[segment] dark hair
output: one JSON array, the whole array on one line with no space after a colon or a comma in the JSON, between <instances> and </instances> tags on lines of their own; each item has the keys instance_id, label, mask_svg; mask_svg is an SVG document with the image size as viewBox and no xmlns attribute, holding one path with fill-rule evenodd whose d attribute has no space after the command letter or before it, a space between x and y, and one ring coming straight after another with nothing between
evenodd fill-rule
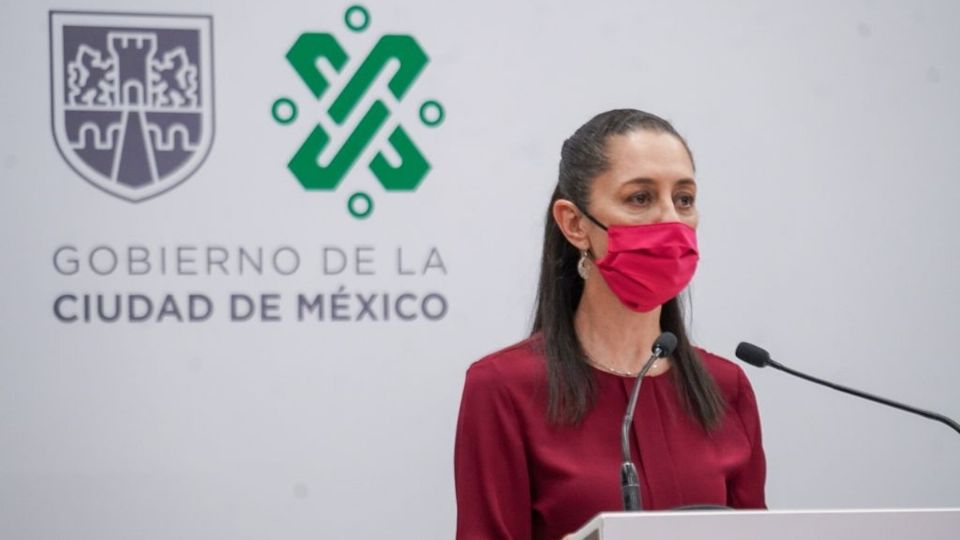
<instances>
[{"instance_id":1,"label":"dark hair","mask_svg":"<svg viewBox=\"0 0 960 540\"><path fill-rule=\"evenodd\" d=\"M580 253L563 235L552 215L553 203L559 199L568 199L583 210L588 210L590 186L595 178L609 168L606 147L609 137L639 130L670 134L682 142L693 164L693 157L686 142L669 122L653 114L631 109L618 109L599 114L578 129L562 146L558 183L547 209L544 242L533 332L542 331L548 382L548 417L555 423L577 424L594 404L595 386L593 368L589 366L574 327L574 316L583 291L583 282L576 270ZM672 377L688 411L708 430L716 426L723 414L724 405L717 385L703 365L688 338L679 299L675 297L661 307L660 327L677 335L678 344L673 355Z\"/></svg>"}]
</instances>

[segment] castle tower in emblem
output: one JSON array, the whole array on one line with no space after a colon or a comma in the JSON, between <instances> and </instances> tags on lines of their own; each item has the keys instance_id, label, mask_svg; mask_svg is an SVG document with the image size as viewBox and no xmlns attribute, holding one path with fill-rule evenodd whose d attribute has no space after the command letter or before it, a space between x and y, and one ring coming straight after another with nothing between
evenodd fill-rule
<instances>
[{"instance_id":1,"label":"castle tower in emblem","mask_svg":"<svg viewBox=\"0 0 960 540\"><path fill-rule=\"evenodd\" d=\"M110 32L107 38L110 57L115 60L117 84L120 90L119 104L133 107L151 105L146 86L150 83L151 62L157 50L156 35L151 33Z\"/></svg>"}]
</instances>

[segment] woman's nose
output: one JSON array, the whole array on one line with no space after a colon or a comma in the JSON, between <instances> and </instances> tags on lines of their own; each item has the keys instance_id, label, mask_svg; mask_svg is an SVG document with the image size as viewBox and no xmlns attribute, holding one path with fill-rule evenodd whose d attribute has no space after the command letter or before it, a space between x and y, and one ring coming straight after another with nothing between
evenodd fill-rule
<instances>
[{"instance_id":1,"label":"woman's nose","mask_svg":"<svg viewBox=\"0 0 960 540\"><path fill-rule=\"evenodd\" d=\"M673 198L666 200L661 199L657 207L657 215L654 220L654 223L676 222L680 221L680 216L674 204Z\"/></svg>"}]
</instances>

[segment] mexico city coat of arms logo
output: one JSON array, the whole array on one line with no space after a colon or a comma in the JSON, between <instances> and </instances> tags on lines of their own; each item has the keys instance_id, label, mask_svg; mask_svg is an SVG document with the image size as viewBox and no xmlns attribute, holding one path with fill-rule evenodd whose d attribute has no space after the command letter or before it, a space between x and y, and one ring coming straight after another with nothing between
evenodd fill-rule
<instances>
[{"instance_id":1,"label":"mexico city coat of arms logo","mask_svg":"<svg viewBox=\"0 0 960 540\"><path fill-rule=\"evenodd\" d=\"M156 196L182 183L201 165L211 146L214 129L213 106L212 19L208 16L125 14L50 11L51 80L51 113L55 141L65 160L79 175L100 189L128 201L137 202Z\"/></svg>"}]
</instances>

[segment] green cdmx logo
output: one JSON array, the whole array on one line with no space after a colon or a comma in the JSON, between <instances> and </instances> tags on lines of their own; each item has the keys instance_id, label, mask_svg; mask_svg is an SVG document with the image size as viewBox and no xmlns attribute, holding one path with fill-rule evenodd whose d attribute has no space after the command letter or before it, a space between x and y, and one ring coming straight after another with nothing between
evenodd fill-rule
<instances>
[{"instance_id":1,"label":"green cdmx logo","mask_svg":"<svg viewBox=\"0 0 960 540\"><path fill-rule=\"evenodd\" d=\"M366 111L358 111L358 106L391 60L400 66L387 83L388 90L399 103L430 61L428 56L412 36L387 34L380 38L325 111L328 119L338 126L355 122L355 128L341 140L334 140L319 120L288 163L288 168L306 190L335 191L385 124L392 113L382 99L375 99ZM329 33L304 32L286 53L286 59L316 99L320 100L332 85L318 67L318 61L324 59L341 75L349 64L349 56L334 36ZM379 150L367 166L386 191L414 191L430 171L430 164L403 126L398 124L386 139L400 160L399 166L392 165ZM282 126L296 121L298 110L296 103L287 96L274 101L271 111L273 118ZM357 192L348 197L347 210L357 219L367 218L373 211L373 200L367 193ZM354 32L363 32L370 24L370 13L362 6L354 5L347 9L344 16L345 25ZM419 118L427 127L437 127L444 120L444 109L436 100L427 100L420 105ZM326 164L320 164L320 156L331 143L338 148ZM353 115L361 115L358 122Z\"/></svg>"}]
</instances>

